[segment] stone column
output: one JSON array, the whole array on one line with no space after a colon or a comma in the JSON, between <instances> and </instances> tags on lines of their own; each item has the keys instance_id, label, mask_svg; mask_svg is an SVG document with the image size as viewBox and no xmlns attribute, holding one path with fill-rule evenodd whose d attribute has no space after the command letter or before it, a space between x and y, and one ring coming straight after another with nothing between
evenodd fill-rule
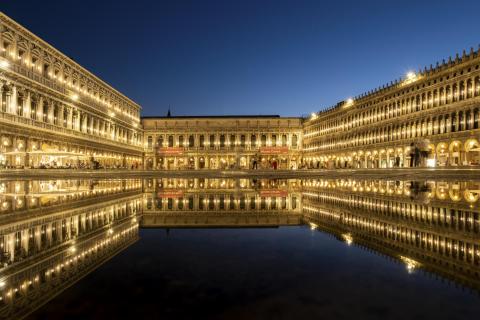
<instances>
[{"instance_id":1,"label":"stone column","mask_svg":"<svg viewBox=\"0 0 480 320\"><path fill-rule=\"evenodd\" d=\"M90 115L91 120L90 125L90 134L95 135L95 117L91 116Z\"/></svg>"},{"instance_id":2,"label":"stone column","mask_svg":"<svg viewBox=\"0 0 480 320\"><path fill-rule=\"evenodd\" d=\"M29 231L28 229L26 230L22 230L21 233L21 246L28 255L29 249Z\"/></svg>"},{"instance_id":3,"label":"stone column","mask_svg":"<svg viewBox=\"0 0 480 320\"><path fill-rule=\"evenodd\" d=\"M53 124L54 122L54 112L55 106L53 101L50 101L48 105L48 112L47 121L48 123Z\"/></svg>"},{"instance_id":4,"label":"stone column","mask_svg":"<svg viewBox=\"0 0 480 320\"><path fill-rule=\"evenodd\" d=\"M76 109L77 115L75 123L75 128L73 128L79 131L81 131L80 125L81 113L77 110Z\"/></svg>"},{"instance_id":5,"label":"stone column","mask_svg":"<svg viewBox=\"0 0 480 320\"><path fill-rule=\"evenodd\" d=\"M63 105L59 105L57 109L57 114L54 113L54 119L56 115L57 120L57 122L56 120L58 126L64 127L64 115L63 113L64 107ZM55 111L55 108L54 109Z\"/></svg>"},{"instance_id":6,"label":"stone column","mask_svg":"<svg viewBox=\"0 0 480 320\"><path fill-rule=\"evenodd\" d=\"M11 98L12 92L10 91L6 91L5 94L5 112L10 113L11 113Z\"/></svg>"},{"instance_id":7,"label":"stone column","mask_svg":"<svg viewBox=\"0 0 480 320\"><path fill-rule=\"evenodd\" d=\"M10 101L9 112L13 114L16 114L17 108L17 102L18 98L17 91L17 87L14 85L12 85L11 93L10 97Z\"/></svg>"},{"instance_id":8,"label":"stone column","mask_svg":"<svg viewBox=\"0 0 480 320\"><path fill-rule=\"evenodd\" d=\"M25 96L24 104L24 108L23 113L24 117L29 118L31 117L31 92L27 90Z\"/></svg>"},{"instance_id":9,"label":"stone column","mask_svg":"<svg viewBox=\"0 0 480 320\"><path fill-rule=\"evenodd\" d=\"M67 128L73 129L73 109L70 107L68 107L67 112L68 112L67 115Z\"/></svg>"},{"instance_id":10,"label":"stone column","mask_svg":"<svg viewBox=\"0 0 480 320\"><path fill-rule=\"evenodd\" d=\"M85 133L87 133L88 119L88 114L84 113L82 113L83 120L82 129L81 131Z\"/></svg>"}]
</instances>

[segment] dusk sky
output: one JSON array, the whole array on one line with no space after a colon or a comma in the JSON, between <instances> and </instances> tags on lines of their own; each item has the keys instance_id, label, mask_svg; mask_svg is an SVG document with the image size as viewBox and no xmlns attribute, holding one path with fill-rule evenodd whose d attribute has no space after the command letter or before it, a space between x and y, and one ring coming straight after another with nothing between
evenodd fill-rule
<instances>
[{"instance_id":1,"label":"dusk sky","mask_svg":"<svg viewBox=\"0 0 480 320\"><path fill-rule=\"evenodd\" d=\"M480 1L258 1L158 1L28 1L2 0L0 10L14 19L142 106L144 116L165 115L170 104L173 115L268 114L296 116L317 111L403 76L407 71L430 65L473 47L477 50L480 39L478 16Z\"/></svg>"}]
</instances>

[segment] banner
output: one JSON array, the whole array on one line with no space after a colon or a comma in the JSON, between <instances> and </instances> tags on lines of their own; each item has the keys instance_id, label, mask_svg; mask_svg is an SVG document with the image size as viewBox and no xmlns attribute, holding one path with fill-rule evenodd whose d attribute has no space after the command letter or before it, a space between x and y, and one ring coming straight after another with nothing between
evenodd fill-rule
<instances>
[{"instance_id":1,"label":"banner","mask_svg":"<svg viewBox=\"0 0 480 320\"><path fill-rule=\"evenodd\" d=\"M284 190L261 190L260 192L260 196L263 197L287 197L288 195L288 191Z\"/></svg>"},{"instance_id":2,"label":"banner","mask_svg":"<svg viewBox=\"0 0 480 320\"><path fill-rule=\"evenodd\" d=\"M289 149L287 148L289 147L261 147L260 149L260 153L263 154L288 154Z\"/></svg>"},{"instance_id":3,"label":"banner","mask_svg":"<svg viewBox=\"0 0 480 320\"><path fill-rule=\"evenodd\" d=\"M182 155L184 152L184 148L180 147L160 147L159 149L158 147L157 153L163 155Z\"/></svg>"}]
</instances>

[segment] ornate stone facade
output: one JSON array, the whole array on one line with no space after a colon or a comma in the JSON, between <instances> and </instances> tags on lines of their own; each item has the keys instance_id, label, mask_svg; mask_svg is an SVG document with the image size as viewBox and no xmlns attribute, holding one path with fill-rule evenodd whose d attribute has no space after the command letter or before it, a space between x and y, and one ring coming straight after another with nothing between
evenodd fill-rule
<instances>
[{"instance_id":1,"label":"ornate stone facade","mask_svg":"<svg viewBox=\"0 0 480 320\"><path fill-rule=\"evenodd\" d=\"M113 167L125 167L142 163L142 136L140 126L140 106L123 95L38 37L0 12L0 166L12 168L63 167L90 167L94 166Z\"/></svg>"},{"instance_id":2,"label":"ornate stone facade","mask_svg":"<svg viewBox=\"0 0 480 320\"><path fill-rule=\"evenodd\" d=\"M142 122L144 130L146 154L145 159L145 169L171 170L192 169L252 169L256 160L258 168L271 168L276 165L280 169L297 168L301 155L302 131L302 118L287 118L276 116L213 116L209 117L163 117L143 118Z\"/></svg>"},{"instance_id":3,"label":"ornate stone facade","mask_svg":"<svg viewBox=\"0 0 480 320\"><path fill-rule=\"evenodd\" d=\"M283 169L312 168L348 168L443 167L480 165L480 54L474 50L425 69L360 96L341 102L327 110L314 114L309 119L272 116L145 117L140 121L140 106L129 99L5 15L0 13L0 168L141 168L153 170L278 168Z\"/></svg>"},{"instance_id":4,"label":"ornate stone facade","mask_svg":"<svg viewBox=\"0 0 480 320\"><path fill-rule=\"evenodd\" d=\"M462 55L415 73L411 72L406 77L363 95L339 103L330 109L312 115L304 124L304 161L311 167L334 168L382 168L424 166L464 166L480 164L480 113L480 51L471 50L468 54L464 51Z\"/></svg>"}]
</instances>

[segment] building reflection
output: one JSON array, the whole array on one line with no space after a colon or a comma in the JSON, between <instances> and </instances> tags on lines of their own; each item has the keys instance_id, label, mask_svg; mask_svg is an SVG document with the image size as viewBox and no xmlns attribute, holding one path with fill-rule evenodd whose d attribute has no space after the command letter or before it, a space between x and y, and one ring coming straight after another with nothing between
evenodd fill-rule
<instances>
[{"instance_id":1,"label":"building reflection","mask_svg":"<svg viewBox=\"0 0 480 320\"><path fill-rule=\"evenodd\" d=\"M303 212L305 221L311 225L313 229L320 229L333 234L348 244L354 243L370 250L392 257L405 264L409 273L418 267L472 288L480 290L480 227L478 201L480 182L476 181L460 182L434 181L419 182L415 181L365 181L343 180L309 180L303 182Z\"/></svg>"},{"instance_id":2,"label":"building reflection","mask_svg":"<svg viewBox=\"0 0 480 320\"><path fill-rule=\"evenodd\" d=\"M141 227L258 227L288 225L301 225L301 180L273 179L150 179L145 181L145 206Z\"/></svg>"},{"instance_id":3,"label":"building reflection","mask_svg":"<svg viewBox=\"0 0 480 320\"><path fill-rule=\"evenodd\" d=\"M141 191L142 183L140 179L123 180L119 179L72 179L68 180L56 179L49 180L16 180L0 181L0 213L3 216L8 213L17 213L26 212L30 213L37 209L41 210L64 204L67 208L72 202L85 201L96 202L100 199L115 198L118 194L133 193Z\"/></svg>"},{"instance_id":4,"label":"building reflection","mask_svg":"<svg viewBox=\"0 0 480 320\"><path fill-rule=\"evenodd\" d=\"M133 243L138 239L139 216L142 209L141 181L59 181L10 181L2 183L3 187L1 195L3 203L7 203L0 216L0 318L17 319L24 317L88 274ZM18 205L18 199L23 199L24 205Z\"/></svg>"},{"instance_id":5,"label":"building reflection","mask_svg":"<svg viewBox=\"0 0 480 320\"><path fill-rule=\"evenodd\" d=\"M312 230L320 230L331 234L348 245L356 245L376 253L390 257L405 265L409 273L421 268L434 275L480 291L480 230L479 207L480 181L402 181L335 179L246 179L153 178L144 179L0 181L0 318L22 318L51 299L127 247L139 238L139 228L275 227L307 224Z\"/></svg>"}]
</instances>

